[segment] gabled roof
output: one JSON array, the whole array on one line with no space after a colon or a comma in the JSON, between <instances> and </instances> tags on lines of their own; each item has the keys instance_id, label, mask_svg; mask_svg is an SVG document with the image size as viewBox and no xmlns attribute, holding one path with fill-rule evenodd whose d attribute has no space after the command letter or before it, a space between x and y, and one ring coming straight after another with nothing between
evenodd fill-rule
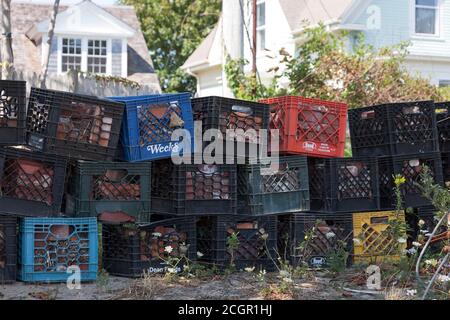
<instances>
[{"instance_id":1,"label":"gabled roof","mask_svg":"<svg viewBox=\"0 0 450 320\"><path fill-rule=\"evenodd\" d=\"M300 31L306 26L305 21L312 26L320 22L329 23L337 22L341 19L343 20L350 15L357 9L361 8L363 3L367 0L278 0L281 7L290 27L291 31L294 35ZM214 29L210 33L182 66L183 69L190 69L190 71L196 68L202 68L209 67L214 64L211 60L212 52L216 46L221 43L219 38L222 37L220 24L220 20L218 26Z\"/></svg>"},{"instance_id":2,"label":"gabled roof","mask_svg":"<svg viewBox=\"0 0 450 320\"><path fill-rule=\"evenodd\" d=\"M192 67L208 62L216 37L218 33L220 21L204 40L183 65L182 68L184 69Z\"/></svg>"},{"instance_id":3,"label":"gabled roof","mask_svg":"<svg viewBox=\"0 0 450 320\"><path fill-rule=\"evenodd\" d=\"M135 30L105 10L89 0L85 0L79 3L59 12L56 18L55 33L58 34L68 34L89 35L93 34L98 35L122 37L133 37ZM42 33L48 32L49 22L49 18L36 25L37 32Z\"/></svg>"},{"instance_id":4,"label":"gabled roof","mask_svg":"<svg viewBox=\"0 0 450 320\"><path fill-rule=\"evenodd\" d=\"M49 4L36 4L28 2L19 2L13 1L11 4L11 11L13 42L14 59L15 65L18 70L24 70L39 73L41 72L40 45L40 41L32 41L26 35L30 28L38 24L51 15L53 5ZM128 78L143 84L155 85L159 88L159 81L155 71L153 65L136 13L133 7L129 6L107 6L100 8L119 21L133 30L134 34L128 39ZM66 6L60 6L60 12L65 11L70 7Z\"/></svg>"},{"instance_id":5,"label":"gabled roof","mask_svg":"<svg viewBox=\"0 0 450 320\"><path fill-rule=\"evenodd\" d=\"M313 25L322 22L327 23L325 22L335 21L342 17L342 16L351 6L355 5L358 1L352 0L278 0L281 6L291 29L293 32L303 28L305 21Z\"/></svg>"}]
</instances>

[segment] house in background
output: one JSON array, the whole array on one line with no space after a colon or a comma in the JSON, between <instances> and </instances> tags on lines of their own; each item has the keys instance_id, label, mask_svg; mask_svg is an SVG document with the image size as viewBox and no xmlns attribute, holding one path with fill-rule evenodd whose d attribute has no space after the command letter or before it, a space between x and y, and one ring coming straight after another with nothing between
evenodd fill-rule
<instances>
[{"instance_id":1,"label":"house in background","mask_svg":"<svg viewBox=\"0 0 450 320\"><path fill-rule=\"evenodd\" d=\"M359 33L363 33L368 43L376 47L394 45L404 41L410 42L409 54L405 64L411 74L419 74L430 79L433 84L443 86L450 86L450 0L257 0L257 68L261 81L268 83L273 77L273 73L268 71L280 61L279 51L282 47L293 56L302 43L301 33L307 25L313 26L323 22L330 31L349 30L348 45L350 51ZM233 96L227 85L224 71L225 57L252 59L252 19L251 0L228 0L223 2L222 18L214 29L185 63L182 68L198 79L198 96L217 95ZM246 66L245 71L250 72L251 66Z\"/></svg>"},{"instance_id":2,"label":"house in background","mask_svg":"<svg viewBox=\"0 0 450 320\"><path fill-rule=\"evenodd\" d=\"M126 78L152 88L157 92L161 91L159 81L156 73L134 8L130 6L119 6L101 7L89 0L85 0L73 6L60 6L56 21L54 36L51 44L48 74L62 74L71 69L108 76L116 76ZM47 36L49 25L49 19L53 5L39 4L13 1L11 5L11 13L15 70L41 74L44 48L47 44Z\"/></svg>"}]
</instances>

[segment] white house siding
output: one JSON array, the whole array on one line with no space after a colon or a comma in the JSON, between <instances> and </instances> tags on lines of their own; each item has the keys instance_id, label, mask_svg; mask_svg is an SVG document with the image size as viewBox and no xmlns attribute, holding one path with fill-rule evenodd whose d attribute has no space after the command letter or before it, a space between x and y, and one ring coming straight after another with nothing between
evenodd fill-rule
<instances>
[{"instance_id":1,"label":"white house siding","mask_svg":"<svg viewBox=\"0 0 450 320\"><path fill-rule=\"evenodd\" d=\"M450 0L441 0L442 4L441 21L442 24L440 37L418 37L414 35L414 8L415 0L373 0L367 2L367 6L361 15L350 21L344 21L344 23L351 23L363 25L365 29L363 32L367 43L374 45L376 47L389 46L397 44L403 41L410 41L409 53L411 57L405 65L412 74L417 74L430 79L432 83L437 84L443 80L450 80ZM380 15L379 25L373 23L373 8L378 8Z\"/></svg>"},{"instance_id":2,"label":"white house siding","mask_svg":"<svg viewBox=\"0 0 450 320\"><path fill-rule=\"evenodd\" d=\"M199 97L214 96L227 96L226 92L224 92L224 88L222 78L222 69L220 65L205 70L197 74L198 83L197 84L198 89L197 94Z\"/></svg>"},{"instance_id":3,"label":"white house siding","mask_svg":"<svg viewBox=\"0 0 450 320\"><path fill-rule=\"evenodd\" d=\"M424 59L422 60L408 60L406 65L411 74L419 74L430 79L433 84L438 85L440 81L450 81L450 62L428 61Z\"/></svg>"},{"instance_id":4,"label":"white house siding","mask_svg":"<svg viewBox=\"0 0 450 320\"><path fill-rule=\"evenodd\" d=\"M293 56L295 52L295 44L292 35L291 30L281 7L278 0L266 0L266 47L267 51L259 51L257 54L257 66L258 72L263 82L268 83L273 77L273 73L268 73L267 71L272 68L278 66L281 57L278 52L283 48ZM248 61L252 56L249 37L248 37L244 29L244 55ZM251 29L252 23L251 14L247 11L245 14L245 22L247 26L250 37L252 37ZM249 64L244 71L251 72L251 64Z\"/></svg>"}]
</instances>

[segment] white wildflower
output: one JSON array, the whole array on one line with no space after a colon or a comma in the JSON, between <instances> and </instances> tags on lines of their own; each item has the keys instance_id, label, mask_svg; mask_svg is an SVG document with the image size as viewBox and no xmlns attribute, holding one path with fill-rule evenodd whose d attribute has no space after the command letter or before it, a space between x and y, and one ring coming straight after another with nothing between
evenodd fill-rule
<instances>
[{"instance_id":1,"label":"white wildflower","mask_svg":"<svg viewBox=\"0 0 450 320\"><path fill-rule=\"evenodd\" d=\"M152 233L153 238L154 237L158 237L158 238L162 236L162 234L158 232L156 232Z\"/></svg>"},{"instance_id":2,"label":"white wildflower","mask_svg":"<svg viewBox=\"0 0 450 320\"><path fill-rule=\"evenodd\" d=\"M416 289L412 289L410 290L406 290L407 297L408 296L413 296L417 295L417 291Z\"/></svg>"},{"instance_id":3,"label":"white wildflower","mask_svg":"<svg viewBox=\"0 0 450 320\"><path fill-rule=\"evenodd\" d=\"M418 225L421 227L425 225L425 221L421 219L420 221L419 219Z\"/></svg>"},{"instance_id":4,"label":"white wildflower","mask_svg":"<svg viewBox=\"0 0 450 320\"><path fill-rule=\"evenodd\" d=\"M450 276L446 275L440 275L437 277L437 281L443 283L445 283L450 282Z\"/></svg>"},{"instance_id":5,"label":"white wildflower","mask_svg":"<svg viewBox=\"0 0 450 320\"><path fill-rule=\"evenodd\" d=\"M282 279L283 282L288 283L292 283L293 281L290 277L286 277Z\"/></svg>"},{"instance_id":6,"label":"white wildflower","mask_svg":"<svg viewBox=\"0 0 450 320\"><path fill-rule=\"evenodd\" d=\"M202 258L204 255L204 254L198 251L197 252L197 256L198 258Z\"/></svg>"},{"instance_id":7,"label":"white wildflower","mask_svg":"<svg viewBox=\"0 0 450 320\"><path fill-rule=\"evenodd\" d=\"M419 248L417 247L421 247L423 245L419 242L416 241L412 243L413 246Z\"/></svg>"},{"instance_id":8,"label":"white wildflower","mask_svg":"<svg viewBox=\"0 0 450 320\"><path fill-rule=\"evenodd\" d=\"M252 272L255 270L255 267L246 267L244 270L247 272L251 273Z\"/></svg>"},{"instance_id":9,"label":"white wildflower","mask_svg":"<svg viewBox=\"0 0 450 320\"><path fill-rule=\"evenodd\" d=\"M166 252L170 254L173 250L172 246L166 246L164 250Z\"/></svg>"},{"instance_id":10,"label":"white wildflower","mask_svg":"<svg viewBox=\"0 0 450 320\"><path fill-rule=\"evenodd\" d=\"M411 249L407 250L407 253L413 255L417 253L417 249L415 248L409 248Z\"/></svg>"},{"instance_id":11,"label":"white wildflower","mask_svg":"<svg viewBox=\"0 0 450 320\"><path fill-rule=\"evenodd\" d=\"M400 238L396 241L398 241L398 243L403 244L407 242L408 241L404 238Z\"/></svg>"}]
</instances>

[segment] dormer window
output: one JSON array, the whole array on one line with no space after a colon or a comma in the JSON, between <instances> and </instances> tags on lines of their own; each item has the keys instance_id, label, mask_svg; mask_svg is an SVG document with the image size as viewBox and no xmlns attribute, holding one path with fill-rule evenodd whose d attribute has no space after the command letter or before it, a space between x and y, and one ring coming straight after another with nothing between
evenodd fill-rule
<instances>
[{"instance_id":1,"label":"dormer window","mask_svg":"<svg viewBox=\"0 0 450 320\"><path fill-rule=\"evenodd\" d=\"M70 70L75 70L98 74L111 75L111 63L110 46L111 40L101 39L94 39L83 37L61 37L61 49L60 53L61 57L59 60L61 65L59 69L62 72L66 72Z\"/></svg>"},{"instance_id":2,"label":"dormer window","mask_svg":"<svg viewBox=\"0 0 450 320\"><path fill-rule=\"evenodd\" d=\"M66 72L70 70L81 70L82 62L82 40L79 38L62 38L62 48L61 71Z\"/></svg>"},{"instance_id":3,"label":"dormer window","mask_svg":"<svg viewBox=\"0 0 450 320\"><path fill-rule=\"evenodd\" d=\"M48 41L49 19L38 22L27 31L27 36L37 43L42 43L41 60L44 64L49 50L48 73L62 74L72 70L103 75L128 77L128 40L134 36L136 31L131 27L118 18L89 0L85 0L57 14L53 38L48 48Z\"/></svg>"},{"instance_id":4,"label":"dormer window","mask_svg":"<svg viewBox=\"0 0 450 320\"><path fill-rule=\"evenodd\" d=\"M87 67L87 72L93 73L106 74L107 66L107 40L88 40Z\"/></svg>"}]
</instances>

